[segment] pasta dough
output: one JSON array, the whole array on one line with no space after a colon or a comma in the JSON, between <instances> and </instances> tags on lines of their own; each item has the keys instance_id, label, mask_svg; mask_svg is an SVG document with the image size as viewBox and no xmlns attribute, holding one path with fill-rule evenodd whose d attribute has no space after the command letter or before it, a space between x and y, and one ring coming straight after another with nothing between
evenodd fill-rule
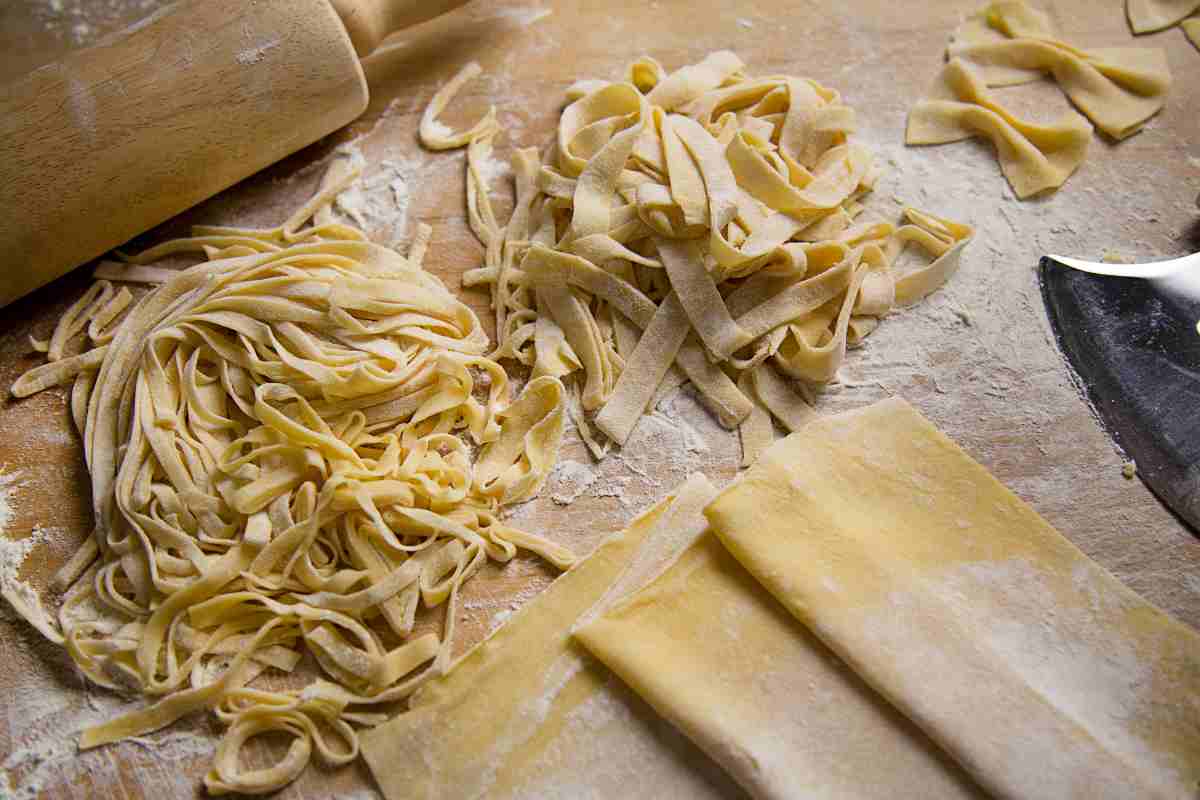
<instances>
[{"instance_id":1,"label":"pasta dough","mask_svg":"<svg viewBox=\"0 0 1200 800\"><path fill-rule=\"evenodd\" d=\"M595 615L654 576L704 531L702 508L716 493L703 476L693 476L670 498L639 518L625 531L609 539L456 663L447 675L428 683L411 698L411 710L364 734L362 752L386 798L533 798L625 795L634 784L642 796L686 799L736 796L725 777L635 698L569 638L572 626Z\"/></svg>"},{"instance_id":2,"label":"pasta dough","mask_svg":"<svg viewBox=\"0 0 1200 800\"><path fill-rule=\"evenodd\" d=\"M902 400L889 400L855 412L819 420L771 448L743 478L706 508L706 516L729 551L782 603L866 681L918 725L996 797L1023 798L1101 797L1189 797L1200 779L1200 636L1145 602L1085 556Z\"/></svg>"},{"instance_id":3,"label":"pasta dough","mask_svg":"<svg viewBox=\"0 0 1200 800\"><path fill-rule=\"evenodd\" d=\"M1038 125L1018 119L991 96L979 75L960 59L952 59L940 76L929 97L919 102L910 112L905 141L911 145L941 144L975 136L986 136L995 146L1002 171L1018 197L1023 199L1061 186L1083 162L1092 136L1092 127L1083 116L1071 111L1053 125Z\"/></svg>"},{"instance_id":4,"label":"pasta dough","mask_svg":"<svg viewBox=\"0 0 1200 800\"><path fill-rule=\"evenodd\" d=\"M822 384L833 379L848 347L860 344L895 307L920 300L952 275L972 228L907 208L900 224L863 221L863 203L879 174L869 150L851 140L856 117L836 92L811 80L784 76L750 78L738 56L722 50L670 74L649 57L628 65L625 81L581 81L571 86L553 144L542 153L524 148L514 154L515 209L507 225L498 225L478 171L496 133L487 116L467 136L438 137L432 123L458 88L479 69L469 65L437 94L423 121L422 136L432 148L469 141L467 183L472 225L485 249L484 265L464 275L465 286L490 286L499 344L494 354L580 384L578 418L593 412L595 425L612 441L624 445L651 400L685 376L725 427L753 426L742 435L748 462L771 440L770 413L785 422L805 415L808 403L790 379ZM756 406L762 394L743 391L746 372L778 370L771 404ZM897 266L898 255L910 243L926 252L930 265L908 272ZM582 423L584 440L594 442L589 424Z\"/></svg>"},{"instance_id":5,"label":"pasta dough","mask_svg":"<svg viewBox=\"0 0 1200 800\"><path fill-rule=\"evenodd\" d=\"M135 303L129 291L102 280L65 314L48 343L34 343L50 361L18 379L12 391L18 397L73 378L71 410L83 436L95 507L96 531L58 579L71 587L50 638L59 640L88 679L105 687L132 686L158 702L82 732L82 749L157 730L193 711L213 707L228 727L205 783L210 793L272 791L300 775L315 750L328 765L349 763L358 753L356 726L380 720L373 708L401 700L448 664L459 588L489 558L506 562L521 546L566 569L575 558L560 545L504 524L498 511L535 495L554 463L563 431L563 385L552 375L536 377L513 402L505 370L484 355L488 342L476 316L420 265L429 230L420 228L409 257L366 241L364 233L335 221L329 203L356 178L361 165L339 156L315 196L279 228L261 231L200 226L192 238L167 242L132 260L144 264L173 253L203 252L211 260L183 271L142 268L135 276L106 267L113 279L149 278L163 283ZM248 770L239 760L246 741L270 731L292 737L286 756L269 767ZM446 609L442 634L413 632L419 607ZM96 347L79 356L65 356L67 342L85 331ZM305 653L321 671L315 681L295 671Z\"/></svg>"},{"instance_id":6,"label":"pasta dough","mask_svg":"<svg viewBox=\"0 0 1200 800\"><path fill-rule=\"evenodd\" d=\"M1100 48L1082 51L1058 39L1047 16L1019 0L1003 0L991 3L961 25L947 51L948 63L927 99L922 100L911 110L906 140L907 144L938 144L975 135L990 138L997 150L1003 170L1018 196L1023 198L1061 186L1083 159L1091 128L1076 114L1069 114L1052 126L1038 125L1017 119L987 91L989 87L1019 85L1050 74L1074 105L1103 132L1118 141L1135 133L1163 107L1171 79L1164 52L1156 48Z\"/></svg>"},{"instance_id":7,"label":"pasta dough","mask_svg":"<svg viewBox=\"0 0 1200 800\"><path fill-rule=\"evenodd\" d=\"M1132 30L1135 34L1148 33L1168 28L1178 23L1189 15L1200 9L1200 3L1195 0L1127 0L1126 5L1127 16Z\"/></svg>"},{"instance_id":8,"label":"pasta dough","mask_svg":"<svg viewBox=\"0 0 1200 800\"><path fill-rule=\"evenodd\" d=\"M1123 139L1136 132L1146 120L1162 109L1171 80L1165 52L1158 48L1121 47L1080 50L1058 39L1047 18L1019 1L994 2L961 26L948 50L949 57L962 59L976 67L990 86L1016 85L1036 80L1044 73L1049 73L1072 102L1101 130L1115 139Z\"/></svg>"},{"instance_id":9,"label":"pasta dough","mask_svg":"<svg viewBox=\"0 0 1200 800\"><path fill-rule=\"evenodd\" d=\"M902 715L868 687L766 592L710 534L706 534L657 580L576 633L577 639L726 769L755 798L964 798L985 796L962 771Z\"/></svg>"},{"instance_id":10,"label":"pasta dough","mask_svg":"<svg viewBox=\"0 0 1200 800\"><path fill-rule=\"evenodd\" d=\"M1200 19L1189 19L1183 21L1181 24L1186 36L1198 50L1200 47Z\"/></svg>"}]
</instances>

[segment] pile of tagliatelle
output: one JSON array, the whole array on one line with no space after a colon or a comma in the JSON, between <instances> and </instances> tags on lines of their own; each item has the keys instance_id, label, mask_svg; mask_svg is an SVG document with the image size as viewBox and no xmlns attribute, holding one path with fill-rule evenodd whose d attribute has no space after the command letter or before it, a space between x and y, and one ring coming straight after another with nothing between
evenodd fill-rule
<instances>
[{"instance_id":1,"label":"pile of tagliatelle","mask_svg":"<svg viewBox=\"0 0 1200 800\"><path fill-rule=\"evenodd\" d=\"M772 441L772 415L792 431L813 415L803 393L834 378L848 348L858 345L894 307L919 301L945 282L955 270L972 228L906 207L903 225L865 218L863 201L878 177L869 149L850 141L856 116L836 92L808 79L784 76L748 77L738 56L722 50L668 75L648 56L628 65L623 82L583 80L569 88L554 143L540 154L533 148L515 151L515 210L503 228L496 221L481 168L500 129L493 109L467 132L451 132L436 118L480 68L472 62L437 93L421 121L421 140L434 150L468 145L468 212L473 229L485 248L485 265L464 275L465 286L490 285L497 322L498 356L530 366L535 376L580 375L579 403L606 437L622 445L655 397L689 379L725 427L739 427L747 465ZM932 260L919 268L899 270L897 259L908 243L916 243ZM607 447L578 415L576 422L597 458Z\"/></svg>"},{"instance_id":2,"label":"pile of tagliatelle","mask_svg":"<svg viewBox=\"0 0 1200 800\"><path fill-rule=\"evenodd\" d=\"M83 436L94 501L95 533L55 578L67 590L56 625L35 598L9 598L45 636L63 645L89 680L109 688L131 687L157 701L83 733L80 746L87 748L154 731L194 711L211 707L228 726L204 783L210 792L268 793L299 776L315 748L326 764L344 764L358 755L356 725L378 724L387 707L445 669L451 655L458 589L489 558L505 562L522 546L565 569L575 558L554 543L504 525L497 514L503 506L532 497L553 465L563 432L563 385L551 375L531 380L513 403L505 371L485 354L489 342L476 316L421 266L430 230L422 225L407 257L367 241L360 231L336 222L329 204L358 174L351 160L338 159L316 196L278 229L256 230L205 227L100 273L118 280L162 283L140 300L102 280L63 316L49 342L34 342L50 362L25 374L12 388L18 398L70 380L73 417ZM240 760L246 741L269 731L292 737L285 755L271 767L249 770ZM203 252L210 260L181 272L143 265L178 252ZM413 634L421 607L445 607L442 633ZM65 348L85 329L93 349L68 358ZM316 664L297 669L306 653Z\"/></svg>"}]
</instances>

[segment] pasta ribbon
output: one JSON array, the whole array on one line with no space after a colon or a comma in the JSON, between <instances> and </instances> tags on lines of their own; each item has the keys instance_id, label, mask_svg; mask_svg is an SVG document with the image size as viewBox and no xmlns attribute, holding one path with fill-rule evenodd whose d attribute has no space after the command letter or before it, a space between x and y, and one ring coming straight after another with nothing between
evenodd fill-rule
<instances>
[{"instance_id":1,"label":"pasta ribbon","mask_svg":"<svg viewBox=\"0 0 1200 800\"><path fill-rule=\"evenodd\" d=\"M24 374L11 389L18 398L73 379L71 412L84 437L96 511L96 531L54 580L68 594L56 621L33 619L48 639L62 643L86 677L103 686L133 686L155 702L82 733L80 747L90 748L159 729L196 710L213 709L228 726L205 783L210 793L268 793L297 778L314 753L327 765L343 765L358 756L357 726L382 720L371 708L395 703L444 670L451 654L459 589L489 557L506 562L522 547L566 570L576 557L561 545L502 523L501 509L534 496L553 467L564 428L564 387L554 372L533 379L514 401L504 368L486 355L489 341L474 313L421 266L430 230L420 227L408 256L369 242L361 232L337 221L330 204L361 172L361 163L339 156L313 198L279 228L259 231L206 226L129 259L131 266L104 265L101 279L64 314L49 341L35 344L49 362ZM271 732L292 737L281 761L250 770L239 759L248 740ZM142 266L176 253L204 253L211 260L181 271ZM445 607L442 633L413 634L418 610ZM310 654L321 677L302 686L299 663ZM156 282L139 300L112 281ZM94 347L75 356L66 349L84 332ZM479 136L487 119L463 136Z\"/></svg>"},{"instance_id":2,"label":"pasta ribbon","mask_svg":"<svg viewBox=\"0 0 1200 800\"><path fill-rule=\"evenodd\" d=\"M553 143L542 151L518 148L513 156L515 210L506 226L496 221L479 168L497 132L483 123L466 137L468 214L485 251L483 265L464 274L464 287L489 287L496 320L497 356L531 366L534 374L568 380L579 398L578 427L597 459L606 451L593 437L586 413L609 440L624 445L652 400L688 380L725 427L753 426L742 435L755 453L771 441L770 414L794 422L802 417L787 377L818 383L833 380L848 348L860 344L895 307L920 300L951 276L973 229L907 208L904 225L856 220L879 174L870 150L852 140L856 117L837 92L809 79L780 76L752 78L736 54L720 51L670 73L648 55L627 66L616 81L584 79L569 87ZM895 260L910 241L929 254L928 266L903 271ZM439 90L425 115L430 120L449 104L470 69ZM965 122L940 137L973 135Z\"/></svg>"},{"instance_id":3,"label":"pasta ribbon","mask_svg":"<svg viewBox=\"0 0 1200 800\"><path fill-rule=\"evenodd\" d=\"M1126 10L1131 29L1136 34L1150 33L1168 28L1180 23L1186 17L1200 9L1200 3L1195 0L1126 0ZM1189 38L1196 42L1200 39L1189 32ZM1183 24L1186 31L1189 23L1184 20Z\"/></svg>"},{"instance_id":4,"label":"pasta ribbon","mask_svg":"<svg viewBox=\"0 0 1200 800\"><path fill-rule=\"evenodd\" d=\"M1126 47L1081 50L1059 39L1045 14L1018 0L999 0L986 6L959 26L947 51L948 63L927 98L919 101L910 113L906 142L913 145L938 144L975 136L987 137L995 146L1003 172L1020 199L1060 187L1083 160L1092 128L1079 114L1070 113L1053 125L1038 125L1018 119L986 91L991 87L1021 85L1050 74L1077 109L1110 138L1121 141L1139 131L1147 120L1162 110L1172 78L1162 49ZM1149 16L1150 0L1129 0L1130 19L1136 32Z\"/></svg>"}]
</instances>

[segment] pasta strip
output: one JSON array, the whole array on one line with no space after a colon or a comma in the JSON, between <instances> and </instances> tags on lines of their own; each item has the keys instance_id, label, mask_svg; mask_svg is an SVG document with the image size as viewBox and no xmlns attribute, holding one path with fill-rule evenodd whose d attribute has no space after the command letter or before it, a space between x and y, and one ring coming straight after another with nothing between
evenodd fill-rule
<instances>
[{"instance_id":1,"label":"pasta strip","mask_svg":"<svg viewBox=\"0 0 1200 800\"><path fill-rule=\"evenodd\" d=\"M661 302L650 323L644 330L609 399L595 419L596 425L611 439L621 445L625 443L674 361L689 331L687 314L676 294L672 292Z\"/></svg>"},{"instance_id":2,"label":"pasta strip","mask_svg":"<svg viewBox=\"0 0 1200 800\"><path fill-rule=\"evenodd\" d=\"M1060 186L1082 161L1092 129L1078 114L1069 114L1053 126L1035 125L1017 120L987 93L989 87L1022 84L1050 74L1074 105L1107 135L1119 141L1135 133L1162 108L1172 79L1164 52L1158 49L1121 47L1082 50L1058 39L1047 15L1030 8L1023 0L990 3L960 25L947 52L949 62L928 99L920 101L910 113L907 144L938 144L981 134L994 142L1005 174L1020 199ZM1128 0L1129 18L1135 31L1172 24L1187 13L1182 6L1170 11L1156 6L1157 0Z\"/></svg>"},{"instance_id":3,"label":"pasta strip","mask_svg":"<svg viewBox=\"0 0 1200 800\"><path fill-rule=\"evenodd\" d=\"M474 139L485 136L498 130L494 106L490 107L487 113L468 130L461 132L446 131L437 118L453 100L464 84L481 74L482 69L477 62L472 61L467 64L448 82L436 93L423 113L419 126L419 136L422 144L432 150L441 150L457 148L467 144Z\"/></svg>"},{"instance_id":4,"label":"pasta strip","mask_svg":"<svg viewBox=\"0 0 1200 800\"><path fill-rule=\"evenodd\" d=\"M458 591L489 557L507 561L522 546L567 569L575 555L548 539L499 523L500 509L536 494L554 463L563 430L563 386L553 374L536 377L514 401L504 369L484 355L489 345L475 314L420 268L430 231L419 228L408 259L331 220L330 203L362 171L355 159L336 159L314 197L276 229L248 230L207 227L130 259L144 264L161 255L202 252L213 260L187 269L115 275L164 281L135 305L131 292L101 281L67 312L44 349L50 362L27 372L11 388L19 398L74 378L70 410L84 437L97 529L54 579L68 593L57 626L21 597L8 597L50 640L63 644L88 679L103 686L132 686L158 702L82 732L80 746L86 749L159 729L194 711L211 707L229 725L206 783L210 791L272 792L299 775L313 753L329 764L343 764L357 755L357 724L376 724L380 714L346 707L395 703L443 669L452 651ZM272 731L293 737L284 759L264 769L245 769L237 756L248 739ZM410 638L419 609L447 605L442 634ZM475 192L473 219L481 233L504 240L484 192ZM308 677L307 685L267 692L256 682L275 671ZM96 348L60 359L69 340L86 328ZM302 654L310 654L322 676L314 680ZM514 298L532 291L515 282ZM481 448L475 459L465 437Z\"/></svg>"},{"instance_id":5,"label":"pasta strip","mask_svg":"<svg viewBox=\"0 0 1200 800\"><path fill-rule=\"evenodd\" d=\"M1150 33L1173 26L1200 8L1200 3L1195 0L1126 0L1126 10L1131 29L1136 34Z\"/></svg>"},{"instance_id":6,"label":"pasta strip","mask_svg":"<svg viewBox=\"0 0 1200 800\"><path fill-rule=\"evenodd\" d=\"M1188 40L1200 51L1200 20L1194 19L1187 19L1182 22L1181 26Z\"/></svg>"},{"instance_id":7,"label":"pasta strip","mask_svg":"<svg viewBox=\"0 0 1200 800\"><path fill-rule=\"evenodd\" d=\"M723 360L755 338L754 334L740 328L730 314L714 282L705 268L698 248L690 240L678 241L658 238L656 244L678 301L686 312L693 328L706 346L719 360Z\"/></svg>"},{"instance_id":8,"label":"pasta strip","mask_svg":"<svg viewBox=\"0 0 1200 800\"><path fill-rule=\"evenodd\" d=\"M1024 198L1060 187L1083 161L1091 138L1092 127L1079 114L1069 113L1053 125L1037 125L1019 120L992 99L980 80L965 62L955 59L946 66L930 99L920 101L910 112L906 138L908 144L938 144L979 135L986 136L995 145L1002 169L1019 198Z\"/></svg>"},{"instance_id":9,"label":"pasta strip","mask_svg":"<svg viewBox=\"0 0 1200 800\"><path fill-rule=\"evenodd\" d=\"M832 379L848 347L857 346L895 307L926 296L952 275L972 229L912 210L904 225L858 219L880 171L868 149L852 140L857 120L837 92L809 79L780 76L748 78L738 57L724 50L669 74L647 56L626 67L618 81L585 80L571 86L552 142L535 164L532 150L517 151L517 205L506 227L493 219L475 166L467 170L468 215L485 252L485 264L464 274L463 286L491 288L500 341L494 355L532 367L533 376L553 376L566 381L567 412L593 455L602 457L606 444L595 440L588 414L611 441L626 442L639 417L656 398L689 379L722 425L732 428L752 419L743 436L757 452L769 438L768 398L782 414L795 414L779 392L755 389L754 371L771 360L782 370L819 382ZM1068 158L1082 153L1076 131L1034 130L992 103L979 117L952 114L924 135L933 140L993 133L1020 156L1056 145ZM955 104L988 103L985 85L971 82L971 67L964 62L937 101ZM902 274L891 263L909 241L929 253L929 264ZM469 164L475 164L495 133L489 128L467 138ZM1037 22L1013 16L1013 30L1032 30ZM1052 165L1064 178L1074 164Z\"/></svg>"}]
</instances>

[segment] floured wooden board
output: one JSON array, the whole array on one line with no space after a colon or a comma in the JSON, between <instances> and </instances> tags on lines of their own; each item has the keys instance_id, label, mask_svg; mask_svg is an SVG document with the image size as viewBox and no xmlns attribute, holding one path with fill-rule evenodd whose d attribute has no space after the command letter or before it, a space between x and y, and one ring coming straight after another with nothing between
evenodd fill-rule
<instances>
[{"instance_id":1,"label":"floured wooden board","mask_svg":"<svg viewBox=\"0 0 1200 800\"><path fill-rule=\"evenodd\" d=\"M406 240L418 219L435 225L427 266L456 289L461 271L479 265L481 253L464 220L463 153L427 154L416 143L417 119L435 88L473 58L482 63L486 77L467 86L449 125L471 120L493 102L509 135L498 143L493 186L502 189L511 147L546 143L561 109L562 90L576 78L614 76L631 58L647 52L671 69L724 47L738 52L756 75L783 72L811 77L838 90L859 111L860 137L885 163L872 208L888 215L907 202L973 224L979 231L954 279L920 306L889 318L864 349L850 353L841 379L818 403L822 414L863 405L894 393L905 397L1078 546L1152 602L1194 627L1200 624L1200 544L1137 482L1121 477L1122 461L1072 386L1052 342L1036 285L1037 257L1048 251L1098 258L1106 252L1149 258L1200 250L1200 220L1193 204L1200 182L1200 84L1186 79L1200 68L1200 53L1173 30L1137 40L1166 50L1175 81L1164 113L1119 147L1094 139L1087 161L1056 196L1016 202L986 145L970 142L919 150L902 146L906 112L937 74L946 38L976 0L899 4L877 0L838 3L718 2L700 16L685 2L478 2L458 14L404 34L366 64L373 98L367 114L352 126L236 187L138 241L141 245L185 232L192 222L272 226L310 195L334 147L353 141L368 159L366 187L344 204L379 241ZM196 797L216 741L202 716L150 738L76 755L77 731L116 714L127 701L83 686L63 656L4 608L0 624L0 795L53 797ZM20 372L38 362L27 341L30 331L45 337L60 312L88 285L81 271L0 312L0 408L1 528L10 539L37 536L37 546L3 545L0 576L30 550L18 576L37 588L88 531L87 477L61 391L11 403L6 389ZM519 524L585 552L699 469L721 486L736 474L739 443L682 391L640 422L624 450L596 466L573 435L542 497L517 510ZM152 0L17 0L0 11L0 78L11 78L152 12L163 4ZM461 622L464 650L545 585L553 575L534 558L519 557L504 568L491 567L469 584ZM1101 10L1087 0L1057 0L1047 6L1065 38L1084 47L1131 43L1120 3ZM375 797L367 771L360 765L333 773L312 769L278 797ZM1016 111L1054 118L1064 107L1057 89L1037 84L1009 92ZM485 292L460 292L489 325Z\"/></svg>"}]
</instances>

